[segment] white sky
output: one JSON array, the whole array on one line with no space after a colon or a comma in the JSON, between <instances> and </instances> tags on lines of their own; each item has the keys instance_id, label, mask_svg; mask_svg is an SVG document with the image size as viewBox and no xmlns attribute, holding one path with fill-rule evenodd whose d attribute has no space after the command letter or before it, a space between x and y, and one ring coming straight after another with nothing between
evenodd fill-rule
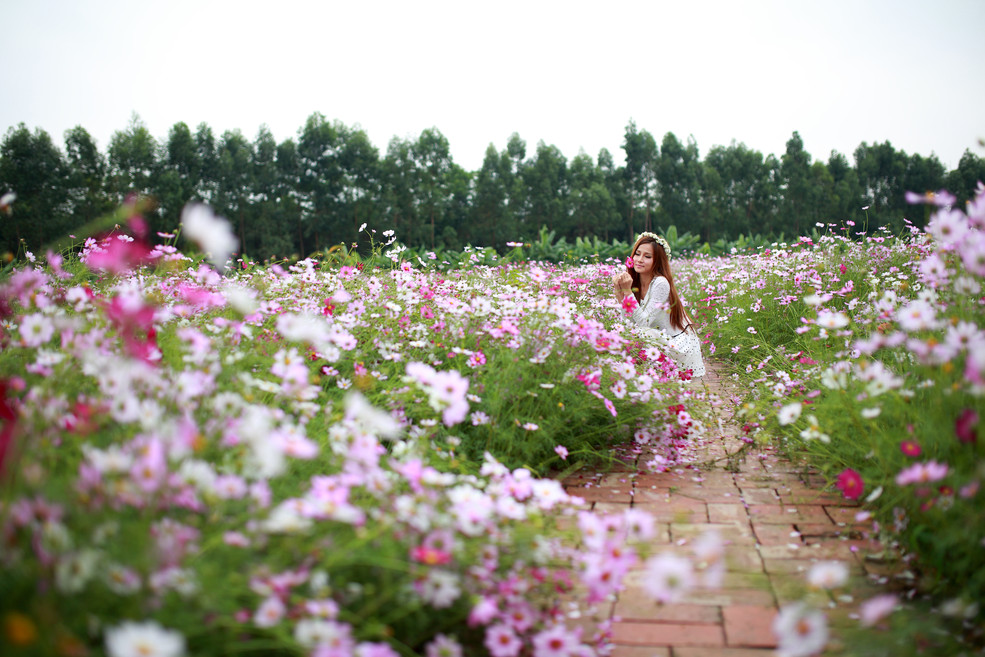
<instances>
[{"instance_id":1,"label":"white sky","mask_svg":"<svg viewBox=\"0 0 985 657\"><path fill-rule=\"evenodd\" d=\"M522 1L350 0L342 2L166 0L0 0L2 99L0 103L0 131L23 122L30 128L44 128L61 147L66 129L85 126L105 153L112 133L126 128L134 111L162 142L174 122L209 123L216 135L238 128L250 140L265 123L278 141L295 136L313 111L364 129L383 155L391 137L412 138L434 126L448 138L455 162L476 171L490 142L502 151L511 133L519 132L532 156L539 140L556 145L570 161L582 149L593 157L605 146L621 164L624 129L631 118L659 141L670 130L683 142L693 134L703 157L711 147L736 141L767 154L781 154L794 129L799 131L811 156L826 161L833 148L851 157L860 142L888 141L909 153L936 154L948 169L955 167L965 148L985 157L985 87L983 83L985 3L981 0L674 1Z\"/></svg>"}]
</instances>

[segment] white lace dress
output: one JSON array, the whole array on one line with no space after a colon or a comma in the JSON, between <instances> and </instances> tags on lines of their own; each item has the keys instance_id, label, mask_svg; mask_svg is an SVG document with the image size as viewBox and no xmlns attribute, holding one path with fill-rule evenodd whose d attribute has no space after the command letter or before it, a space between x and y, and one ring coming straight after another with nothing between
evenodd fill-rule
<instances>
[{"instance_id":1,"label":"white lace dress","mask_svg":"<svg viewBox=\"0 0 985 657\"><path fill-rule=\"evenodd\" d=\"M681 370L692 370L692 377L699 377L705 375L705 368L702 357L700 340L692 326L682 332L671 325L669 313L666 308L670 292L669 282L663 275L652 280L646 295L640 305L630 316L631 322L638 326L642 336L650 338L662 352L673 359Z\"/></svg>"}]
</instances>

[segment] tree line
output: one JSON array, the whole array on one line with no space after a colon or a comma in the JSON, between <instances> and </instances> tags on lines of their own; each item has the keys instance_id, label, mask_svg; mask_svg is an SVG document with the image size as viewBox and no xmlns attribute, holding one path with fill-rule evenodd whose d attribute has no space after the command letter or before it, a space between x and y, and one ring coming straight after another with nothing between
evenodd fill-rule
<instances>
[{"instance_id":1,"label":"tree line","mask_svg":"<svg viewBox=\"0 0 985 657\"><path fill-rule=\"evenodd\" d=\"M13 253L22 248L36 250L116 208L132 193L154 198L156 207L147 218L152 231L174 231L187 201L202 200L233 223L245 255L255 258L303 256L342 243L355 243L360 225L395 230L401 242L411 247L460 249L467 244L505 248L506 242L532 239L544 225L563 238L593 237L631 241L641 230L659 231L673 225L708 242L753 235L798 236L818 224L855 222L858 230L886 225L899 230L905 218L920 227L926 219L926 209L905 205L904 192L950 189L963 204L985 176L985 159L966 150L955 170L947 171L935 155L908 154L887 142L859 145L850 160L834 150L826 161L812 159L795 131L780 156L765 155L740 143L712 147L702 158L693 137L683 141L669 131L660 141L630 120L623 136L624 163L617 167L612 154L603 148L594 159L583 152L569 160L554 146L539 142L534 150L515 132L501 151L490 143L479 171L469 172L453 161L447 139L435 128L424 130L417 139L393 137L382 156L363 130L313 113L294 137L278 142L264 125L252 141L236 130L217 136L206 123L193 130L181 121L159 142L135 115L126 129L114 133L104 154L81 125L66 132L61 149L43 129L30 130L23 124L9 128L0 147L0 195L12 190L17 196L9 215L0 220L0 249Z\"/></svg>"}]
</instances>

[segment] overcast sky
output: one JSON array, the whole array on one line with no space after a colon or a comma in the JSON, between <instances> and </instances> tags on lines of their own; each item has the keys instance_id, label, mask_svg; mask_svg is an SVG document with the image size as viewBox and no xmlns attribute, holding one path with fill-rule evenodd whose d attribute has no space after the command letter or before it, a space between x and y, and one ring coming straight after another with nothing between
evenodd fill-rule
<instances>
[{"instance_id":1,"label":"overcast sky","mask_svg":"<svg viewBox=\"0 0 985 657\"><path fill-rule=\"evenodd\" d=\"M683 142L693 134L703 158L712 146L740 142L765 154L781 154L795 129L814 158L826 160L833 149L850 156L860 142L889 142L908 153L936 154L949 170L967 148L985 157L985 87L983 83L985 4L982 0L776 1L519 1L352 0L337 2L167 0L163 2L96 0L0 0L2 92L0 130L19 124L48 131L60 146L67 128L85 126L105 153L112 133L126 128L134 112L162 142L173 123L209 124L217 135L237 128L251 140L265 123L278 141L295 136L313 111L364 129L383 155L392 136L415 139L425 128L437 127L449 140L454 161L469 170L478 170L490 142L501 151L514 131L526 141L529 157L540 140L557 146L570 160L582 150L594 157L605 147L621 162L624 131L630 119L660 140L671 131Z\"/></svg>"}]
</instances>

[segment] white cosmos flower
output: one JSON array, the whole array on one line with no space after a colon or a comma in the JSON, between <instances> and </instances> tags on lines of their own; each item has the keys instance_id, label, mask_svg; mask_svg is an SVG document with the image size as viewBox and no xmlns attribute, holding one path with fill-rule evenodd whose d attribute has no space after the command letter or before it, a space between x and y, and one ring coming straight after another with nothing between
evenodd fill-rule
<instances>
[{"instance_id":1,"label":"white cosmos flower","mask_svg":"<svg viewBox=\"0 0 985 657\"><path fill-rule=\"evenodd\" d=\"M843 312L819 311L817 318L817 324L827 329L838 329L843 328L848 325L849 321L848 317Z\"/></svg>"},{"instance_id":2,"label":"white cosmos flower","mask_svg":"<svg viewBox=\"0 0 985 657\"><path fill-rule=\"evenodd\" d=\"M107 630L105 639L106 643L106 650L109 657L180 657L185 654L185 639L179 632L165 629L155 621L146 621L141 623L126 621L120 625Z\"/></svg>"},{"instance_id":3,"label":"white cosmos flower","mask_svg":"<svg viewBox=\"0 0 985 657\"><path fill-rule=\"evenodd\" d=\"M61 558L55 569L56 576L55 581L57 589L64 593L77 593L81 591L92 577L100 560L99 553L90 549L85 549Z\"/></svg>"},{"instance_id":4,"label":"white cosmos flower","mask_svg":"<svg viewBox=\"0 0 985 657\"><path fill-rule=\"evenodd\" d=\"M779 657L806 657L821 652L827 643L828 639L828 629L827 620L822 612L807 606L805 602L801 601L783 606L774 620L772 629L778 641L776 653Z\"/></svg>"},{"instance_id":5,"label":"white cosmos flower","mask_svg":"<svg viewBox=\"0 0 985 657\"><path fill-rule=\"evenodd\" d=\"M190 203L183 208L181 220L183 235L197 244L203 251L209 255L209 260L216 268L221 269L225 268L225 263L238 246L238 240L232 230L230 223L224 218L217 216L207 205L196 203Z\"/></svg>"},{"instance_id":6,"label":"white cosmos flower","mask_svg":"<svg viewBox=\"0 0 985 657\"><path fill-rule=\"evenodd\" d=\"M814 588L823 589L829 589L838 588L845 585L848 580L849 572L848 568L843 562L835 561L824 561L813 564L807 574L807 580L809 585Z\"/></svg>"},{"instance_id":7,"label":"white cosmos flower","mask_svg":"<svg viewBox=\"0 0 985 657\"><path fill-rule=\"evenodd\" d=\"M802 406L800 402L793 402L793 403L783 406L778 413L778 421L781 426L785 426L794 423L801 415Z\"/></svg>"}]
</instances>

